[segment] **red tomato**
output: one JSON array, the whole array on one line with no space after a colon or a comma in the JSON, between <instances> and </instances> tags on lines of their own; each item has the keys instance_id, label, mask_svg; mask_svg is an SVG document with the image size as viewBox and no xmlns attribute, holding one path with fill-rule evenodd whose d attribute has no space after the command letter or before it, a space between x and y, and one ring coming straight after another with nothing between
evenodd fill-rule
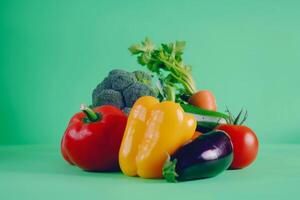
<instances>
[{"instance_id":1,"label":"red tomato","mask_svg":"<svg viewBox=\"0 0 300 200\"><path fill-rule=\"evenodd\" d=\"M255 134L251 129L246 126L240 125L235 125L226 124L216 127L218 128L215 129L224 131L230 136L233 146L233 151L234 155L233 161L230 167L230 168L235 169L239 169L244 168L251 164L255 159L257 155L258 151L258 140Z\"/></svg>"}]
</instances>

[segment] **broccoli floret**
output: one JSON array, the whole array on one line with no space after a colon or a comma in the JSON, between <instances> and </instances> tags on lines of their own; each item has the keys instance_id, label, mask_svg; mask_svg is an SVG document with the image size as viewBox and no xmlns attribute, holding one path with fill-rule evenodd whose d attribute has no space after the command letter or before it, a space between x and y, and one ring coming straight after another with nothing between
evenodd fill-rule
<instances>
[{"instance_id":1,"label":"broccoli floret","mask_svg":"<svg viewBox=\"0 0 300 200\"><path fill-rule=\"evenodd\" d=\"M130 73L126 71L121 69L113 69L115 70L111 70L108 75L109 76L116 74L125 74Z\"/></svg>"},{"instance_id":2,"label":"broccoli floret","mask_svg":"<svg viewBox=\"0 0 300 200\"><path fill-rule=\"evenodd\" d=\"M101 83L97 85L95 89L93 91L92 96L93 100L96 95L97 97L97 93L98 94L103 90L107 89L111 89L112 87L112 85L110 80L107 76Z\"/></svg>"},{"instance_id":3,"label":"broccoli floret","mask_svg":"<svg viewBox=\"0 0 300 200\"><path fill-rule=\"evenodd\" d=\"M132 84L136 82L137 81L135 75L132 73L121 70L114 70L110 72L108 77L111 81L113 91L114 90L121 91L128 87Z\"/></svg>"},{"instance_id":4,"label":"broccoli floret","mask_svg":"<svg viewBox=\"0 0 300 200\"><path fill-rule=\"evenodd\" d=\"M127 107L132 107L136 100L139 98L143 96L152 96L156 97L157 95L153 89L149 86L138 82L131 85L123 91L123 95L125 100L126 106Z\"/></svg>"},{"instance_id":5,"label":"broccoli floret","mask_svg":"<svg viewBox=\"0 0 300 200\"><path fill-rule=\"evenodd\" d=\"M121 109L125 106L122 94L121 93L121 92L110 89L105 89L97 93L93 93L93 105L94 107L104 105L112 105L117 107L120 109Z\"/></svg>"},{"instance_id":6,"label":"broccoli floret","mask_svg":"<svg viewBox=\"0 0 300 200\"><path fill-rule=\"evenodd\" d=\"M138 70L133 72L138 82L139 82L143 83L147 85L151 85L152 81L152 75L150 73L143 71Z\"/></svg>"},{"instance_id":7,"label":"broccoli floret","mask_svg":"<svg viewBox=\"0 0 300 200\"><path fill-rule=\"evenodd\" d=\"M126 107L121 110L127 115L129 115L129 114L131 110L131 108L130 107Z\"/></svg>"}]
</instances>

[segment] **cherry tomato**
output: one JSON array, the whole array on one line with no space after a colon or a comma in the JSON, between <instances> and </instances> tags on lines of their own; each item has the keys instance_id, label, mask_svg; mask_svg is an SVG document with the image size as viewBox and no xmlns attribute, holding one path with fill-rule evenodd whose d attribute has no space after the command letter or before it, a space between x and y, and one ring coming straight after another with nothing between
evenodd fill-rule
<instances>
[{"instance_id":1,"label":"cherry tomato","mask_svg":"<svg viewBox=\"0 0 300 200\"><path fill-rule=\"evenodd\" d=\"M258 151L258 140L254 132L249 128L247 126L239 125L224 124L219 126L215 129L224 131L230 136L233 146L233 150L234 156L233 161L230 167L230 168L235 169L239 169L244 168L251 164L255 159L257 155Z\"/></svg>"}]
</instances>

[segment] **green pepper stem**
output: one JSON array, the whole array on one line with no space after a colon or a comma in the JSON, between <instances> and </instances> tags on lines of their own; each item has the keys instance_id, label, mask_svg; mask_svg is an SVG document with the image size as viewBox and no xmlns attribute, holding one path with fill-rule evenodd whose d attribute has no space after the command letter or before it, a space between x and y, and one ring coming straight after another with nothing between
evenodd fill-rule
<instances>
[{"instance_id":1,"label":"green pepper stem","mask_svg":"<svg viewBox=\"0 0 300 200\"><path fill-rule=\"evenodd\" d=\"M91 122L95 122L95 121L99 120L99 115L96 113L90 108L85 104L81 104L80 109L83 113L84 112L87 117Z\"/></svg>"}]
</instances>

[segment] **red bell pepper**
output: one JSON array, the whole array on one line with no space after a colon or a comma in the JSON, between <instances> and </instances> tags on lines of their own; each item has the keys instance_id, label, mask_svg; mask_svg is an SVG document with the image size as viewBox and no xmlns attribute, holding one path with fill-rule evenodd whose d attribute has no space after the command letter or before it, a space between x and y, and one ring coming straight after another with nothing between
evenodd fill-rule
<instances>
[{"instance_id":1,"label":"red bell pepper","mask_svg":"<svg viewBox=\"0 0 300 200\"><path fill-rule=\"evenodd\" d=\"M115 107L110 105L105 105L91 109L85 105L81 105L82 112L75 114L71 119L65 132L61 142L61 151L63 156L66 161L88 171L113 171L119 169L118 158L118 153L127 121L127 116L122 111Z\"/></svg>"}]
</instances>

